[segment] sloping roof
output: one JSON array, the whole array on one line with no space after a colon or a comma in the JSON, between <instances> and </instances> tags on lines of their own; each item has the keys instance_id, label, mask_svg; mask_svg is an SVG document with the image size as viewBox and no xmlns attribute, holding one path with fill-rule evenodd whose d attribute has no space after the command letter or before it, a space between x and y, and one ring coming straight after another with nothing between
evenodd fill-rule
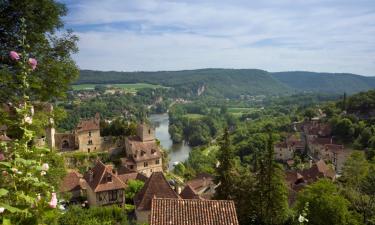
<instances>
[{"instance_id":1,"label":"sloping roof","mask_svg":"<svg viewBox=\"0 0 375 225\"><path fill-rule=\"evenodd\" d=\"M134 199L134 202L137 210L150 210L151 208L151 202L153 197L164 198L173 198L178 199L180 198L178 194L172 189L167 181L164 176L162 172L154 172L146 182L143 187L136 195Z\"/></svg>"},{"instance_id":2,"label":"sloping roof","mask_svg":"<svg viewBox=\"0 0 375 225\"><path fill-rule=\"evenodd\" d=\"M196 191L201 190L199 189L205 188L214 183L214 178L211 174L205 173L201 173L196 176L196 177L191 180L187 181L186 183Z\"/></svg>"},{"instance_id":3,"label":"sloping roof","mask_svg":"<svg viewBox=\"0 0 375 225\"><path fill-rule=\"evenodd\" d=\"M195 191L188 183L180 194L181 198L184 199L201 199L200 197Z\"/></svg>"},{"instance_id":4,"label":"sloping roof","mask_svg":"<svg viewBox=\"0 0 375 225\"><path fill-rule=\"evenodd\" d=\"M98 160L95 166L90 170L85 173L84 178L85 179L87 183L94 192L98 192L112 190L124 189L125 185L116 174L113 173L112 169L113 169L111 165L107 165L103 164L100 160ZM111 177L111 181L107 181L107 177ZM90 177L92 173L92 180Z\"/></svg>"},{"instance_id":5,"label":"sloping roof","mask_svg":"<svg viewBox=\"0 0 375 225\"><path fill-rule=\"evenodd\" d=\"M151 218L150 225L171 225L169 224L178 225L239 225L238 221L235 206L233 201L223 200L209 200L187 199L154 198L152 201Z\"/></svg>"},{"instance_id":6,"label":"sloping roof","mask_svg":"<svg viewBox=\"0 0 375 225\"><path fill-rule=\"evenodd\" d=\"M128 142L131 149L129 150L131 151L133 155L132 157L135 162L147 161L148 160L161 158L161 154L160 149L157 144L156 141L144 141L144 142L137 136L132 136L127 138L127 142Z\"/></svg>"},{"instance_id":7,"label":"sloping roof","mask_svg":"<svg viewBox=\"0 0 375 225\"><path fill-rule=\"evenodd\" d=\"M144 175L141 173L136 172L132 171L131 171L125 167L122 167L118 169L117 175L124 184L127 185L128 181L131 180L139 180L145 182L146 182L148 178Z\"/></svg>"},{"instance_id":8,"label":"sloping roof","mask_svg":"<svg viewBox=\"0 0 375 225\"><path fill-rule=\"evenodd\" d=\"M99 120L95 118L90 118L92 119L80 120L81 121L77 124L76 128L76 132L88 131L93 130L98 130L100 129Z\"/></svg>"},{"instance_id":9,"label":"sloping roof","mask_svg":"<svg viewBox=\"0 0 375 225\"><path fill-rule=\"evenodd\" d=\"M68 192L77 190L82 189L81 184L81 179L83 176L79 173L75 171L71 171L73 172L66 173L68 174L64 177L60 186L60 191L63 192Z\"/></svg>"}]
</instances>

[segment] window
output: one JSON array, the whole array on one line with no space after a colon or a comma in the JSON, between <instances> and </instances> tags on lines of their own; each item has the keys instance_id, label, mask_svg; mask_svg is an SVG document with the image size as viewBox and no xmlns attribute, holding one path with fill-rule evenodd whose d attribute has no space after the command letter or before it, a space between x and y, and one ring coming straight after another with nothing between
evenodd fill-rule
<instances>
[{"instance_id":1,"label":"window","mask_svg":"<svg viewBox=\"0 0 375 225\"><path fill-rule=\"evenodd\" d=\"M112 182L112 178L111 174L108 174L107 177L107 182Z\"/></svg>"},{"instance_id":2,"label":"window","mask_svg":"<svg viewBox=\"0 0 375 225\"><path fill-rule=\"evenodd\" d=\"M88 153L90 153L90 148L88 148Z\"/></svg>"},{"instance_id":3,"label":"window","mask_svg":"<svg viewBox=\"0 0 375 225\"><path fill-rule=\"evenodd\" d=\"M129 168L132 169L135 167L132 165L130 165Z\"/></svg>"},{"instance_id":4,"label":"window","mask_svg":"<svg viewBox=\"0 0 375 225\"><path fill-rule=\"evenodd\" d=\"M92 145L93 144L92 140L88 140L88 145Z\"/></svg>"},{"instance_id":5,"label":"window","mask_svg":"<svg viewBox=\"0 0 375 225\"><path fill-rule=\"evenodd\" d=\"M89 131L88 135L89 133L89 137L91 137L91 131Z\"/></svg>"},{"instance_id":6,"label":"window","mask_svg":"<svg viewBox=\"0 0 375 225\"><path fill-rule=\"evenodd\" d=\"M64 149L69 148L69 142L66 140L65 139L62 143L62 148Z\"/></svg>"},{"instance_id":7,"label":"window","mask_svg":"<svg viewBox=\"0 0 375 225\"><path fill-rule=\"evenodd\" d=\"M155 161L155 164L160 164L160 160L159 159Z\"/></svg>"},{"instance_id":8,"label":"window","mask_svg":"<svg viewBox=\"0 0 375 225\"><path fill-rule=\"evenodd\" d=\"M151 130L149 128L148 133L151 134Z\"/></svg>"},{"instance_id":9,"label":"window","mask_svg":"<svg viewBox=\"0 0 375 225\"><path fill-rule=\"evenodd\" d=\"M109 197L109 201L116 201L117 199L117 190L113 190L108 192Z\"/></svg>"},{"instance_id":10,"label":"window","mask_svg":"<svg viewBox=\"0 0 375 225\"><path fill-rule=\"evenodd\" d=\"M147 167L148 166L148 162L144 162L144 167Z\"/></svg>"}]
</instances>

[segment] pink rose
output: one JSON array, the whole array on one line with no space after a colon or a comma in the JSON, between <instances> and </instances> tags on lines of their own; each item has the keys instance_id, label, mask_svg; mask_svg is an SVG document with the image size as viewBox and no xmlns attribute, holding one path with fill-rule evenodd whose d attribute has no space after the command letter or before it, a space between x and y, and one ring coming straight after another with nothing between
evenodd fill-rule
<instances>
[{"instance_id":1,"label":"pink rose","mask_svg":"<svg viewBox=\"0 0 375 225\"><path fill-rule=\"evenodd\" d=\"M56 193L52 193L52 195L51 199L49 203L50 208L56 208L57 204L57 200Z\"/></svg>"},{"instance_id":2,"label":"pink rose","mask_svg":"<svg viewBox=\"0 0 375 225\"><path fill-rule=\"evenodd\" d=\"M28 62L29 64L32 68L32 70L36 70L35 69L37 65L37 60L33 58L29 58Z\"/></svg>"},{"instance_id":3,"label":"pink rose","mask_svg":"<svg viewBox=\"0 0 375 225\"><path fill-rule=\"evenodd\" d=\"M11 59L17 61L21 58L20 57L18 53L14 51L11 51L10 54L9 53Z\"/></svg>"}]
</instances>

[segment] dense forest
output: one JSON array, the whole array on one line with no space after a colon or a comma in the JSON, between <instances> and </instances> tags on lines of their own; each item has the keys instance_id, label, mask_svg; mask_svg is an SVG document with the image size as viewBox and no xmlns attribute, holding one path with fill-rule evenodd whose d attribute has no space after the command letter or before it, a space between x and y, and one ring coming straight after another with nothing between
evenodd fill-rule
<instances>
[{"instance_id":1,"label":"dense forest","mask_svg":"<svg viewBox=\"0 0 375 225\"><path fill-rule=\"evenodd\" d=\"M121 83L144 83L157 84L175 88L177 93L184 94L180 96L194 96L202 94L218 97L237 98L244 95L266 95L285 94L299 92L319 92L339 94L346 92L350 94L361 91L365 91L375 87L375 78L351 74L336 74L324 73L302 72L291 72L271 73L266 71L253 69L202 69L198 70L170 71L148 72L119 72L111 71L105 72L101 71L81 70L80 77L75 84L98 84Z\"/></svg>"}]
</instances>

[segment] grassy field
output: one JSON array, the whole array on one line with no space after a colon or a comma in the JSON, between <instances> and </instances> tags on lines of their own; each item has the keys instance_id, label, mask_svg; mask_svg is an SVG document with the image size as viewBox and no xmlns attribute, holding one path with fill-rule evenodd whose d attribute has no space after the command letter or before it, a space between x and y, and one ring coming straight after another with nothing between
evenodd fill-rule
<instances>
[{"instance_id":1,"label":"grassy field","mask_svg":"<svg viewBox=\"0 0 375 225\"><path fill-rule=\"evenodd\" d=\"M131 92L134 91L145 88L153 88L151 89L160 88L165 88L164 86L144 83L133 83L131 84L105 84L106 87L110 89L111 88L120 88ZM101 85L99 84L81 84L77 85L72 85L73 90L92 90L94 89L96 85Z\"/></svg>"},{"instance_id":2,"label":"grassy field","mask_svg":"<svg viewBox=\"0 0 375 225\"><path fill-rule=\"evenodd\" d=\"M228 112L235 116L241 117L239 116L241 116L245 113L249 113L254 111L256 109L252 108L228 108Z\"/></svg>"},{"instance_id":3,"label":"grassy field","mask_svg":"<svg viewBox=\"0 0 375 225\"><path fill-rule=\"evenodd\" d=\"M184 116L189 118L190 119L199 119L203 117L205 115L199 114L185 114Z\"/></svg>"}]
</instances>

